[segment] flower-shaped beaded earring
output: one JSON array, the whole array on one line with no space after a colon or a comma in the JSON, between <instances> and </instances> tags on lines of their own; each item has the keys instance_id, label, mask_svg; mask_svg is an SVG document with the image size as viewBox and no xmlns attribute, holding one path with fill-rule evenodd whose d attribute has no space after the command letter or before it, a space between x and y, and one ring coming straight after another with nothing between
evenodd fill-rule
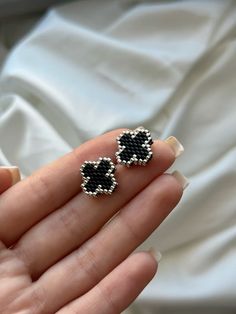
<instances>
[{"instance_id":1,"label":"flower-shaped beaded earring","mask_svg":"<svg viewBox=\"0 0 236 314\"><path fill-rule=\"evenodd\" d=\"M100 194L111 194L118 185L114 176L115 166L111 159L106 157L101 157L96 161L85 161L81 167L81 171L83 182L81 185L82 188L85 193L91 196L96 196Z\"/></svg>"},{"instance_id":2,"label":"flower-shaped beaded earring","mask_svg":"<svg viewBox=\"0 0 236 314\"><path fill-rule=\"evenodd\" d=\"M153 143L150 132L146 129L142 127L138 127L137 129L133 130L126 130L121 133L117 138L118 148L120 149L116 153L117 162L124 165L129 167L131 164L146 165L150 161L152 157L152 153L151 146Z\"/></svg>"}]
</instances>

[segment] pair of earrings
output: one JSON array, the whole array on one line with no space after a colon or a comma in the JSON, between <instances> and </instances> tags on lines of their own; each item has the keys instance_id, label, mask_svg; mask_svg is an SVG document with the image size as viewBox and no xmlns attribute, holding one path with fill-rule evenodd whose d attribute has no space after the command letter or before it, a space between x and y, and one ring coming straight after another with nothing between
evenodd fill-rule
<instances>
[{"instance_id":1,"label":"pair of earrings","mask_svg":"<svg viewBox=\"0 0 236 314\"><path fill-rule=\"evenodd\" d=\"M116 157L117 163L128 167L134 164L137 165L146 165L150 161L152 157L152 153L151 146L153 143L150 132L146 129L142 127L138 127L137 129L133 130L125 130L117 137L118 149L116 153ZM110 194L114 191L118 184L115 178L114 174L116 169L115 165L110 158L106 157L101 157L96 161L85 161L80 169L83 180L81 187L85 193L91 196L96 196L100 194Z\"/></svg>"}]
</instances>

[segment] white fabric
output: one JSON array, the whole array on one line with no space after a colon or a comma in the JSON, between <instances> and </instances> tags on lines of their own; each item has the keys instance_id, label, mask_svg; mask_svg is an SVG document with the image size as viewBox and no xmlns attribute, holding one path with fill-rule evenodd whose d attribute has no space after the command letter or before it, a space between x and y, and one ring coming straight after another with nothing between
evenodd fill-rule
<instances>
[{"instance_id":1,"label":"white fabric","mask_svg":"<svg viewBox=\"0 0 236 314\"><path fill-rule=\"evenodd\" d=\"M236 167L236 1L138 1L86 0L72 3L53 9L42 19L41 23L12 50L5 61L0 80L0 125L1 163L19 165L24 175L29 175L33 170L62 155L89 138L117 127L135 127L141 125L149 128L154 136L164 138L173 134L185 145L185 153L176 162L174 166L188 176L191 183L186 191L180 204L166 220L138 250L152 246L158 248L163 254L158 273L130 308L131 313L160 314L177 314L194 313L209 314L236 313L236 206L235 201Z\"/></svg>"}]
</instances>

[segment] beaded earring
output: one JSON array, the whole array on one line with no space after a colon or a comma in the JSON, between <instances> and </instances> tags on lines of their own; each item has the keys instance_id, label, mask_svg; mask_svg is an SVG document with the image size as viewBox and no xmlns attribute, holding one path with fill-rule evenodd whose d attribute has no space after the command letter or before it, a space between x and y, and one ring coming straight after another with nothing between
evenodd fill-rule
<instances>
[{"instance_id":1,"label":"beaded earring","mask_svg":"<svg viewBox=\"0 0 236 314\"><path fill-rule=\"evenodd\" d=\"M151 146L153 143L150 132L146 129L142 127L139 127L134 130L126 130L121 133L117 138L118 148L120 149L116 153L116 158L118 163L122 164L129 167L131 164L146 165L151 159L153 154L151 148Z\"/></svg>"},{"instance_id":2,"label":"beaded earring","mask_svg":"<svg viewBox=\"0 0 236 314\"><path fill-rule=\"evenodd\" d=\"M114 176L115 166L111 159L106 157L101 157L96 161L85 161L80 169L82 176L84 182L80 185L85 193L91 196L96 196L100 194L111 194L114 190L118 184Z\"/></svg>"}]
</instances>

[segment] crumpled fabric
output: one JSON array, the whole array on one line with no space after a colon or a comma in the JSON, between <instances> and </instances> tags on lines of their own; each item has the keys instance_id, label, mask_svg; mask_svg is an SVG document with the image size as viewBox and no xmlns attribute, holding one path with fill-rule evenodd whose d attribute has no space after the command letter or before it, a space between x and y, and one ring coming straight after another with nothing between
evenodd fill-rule
<instances>
[{"instance_id":1,"label":"crumpled fabric","mask_svg":"<svg viewBox=\"0 0 236 314\"><path fill-rule=\"evenodd\" d=\"M133 314L223 314L236 312L236 201L235 197L236 171L236 1L178 1L88 0L78 1L52 8L29 33L4 55L4 47L0 48L2 67L0 82L0 164L18 165L24 176L29 176L32 171L61 156L90 138L118 127L134 128L142 124L151 131L154 138L165 138L173 134L184 144L185 152L170 170L178 169L190 179L190 185L185 192L181 202L163 223L137 250L147 249L151 246L161 251L163 256L157 274L127 311Z\"/></svg>"}]
</instances>

